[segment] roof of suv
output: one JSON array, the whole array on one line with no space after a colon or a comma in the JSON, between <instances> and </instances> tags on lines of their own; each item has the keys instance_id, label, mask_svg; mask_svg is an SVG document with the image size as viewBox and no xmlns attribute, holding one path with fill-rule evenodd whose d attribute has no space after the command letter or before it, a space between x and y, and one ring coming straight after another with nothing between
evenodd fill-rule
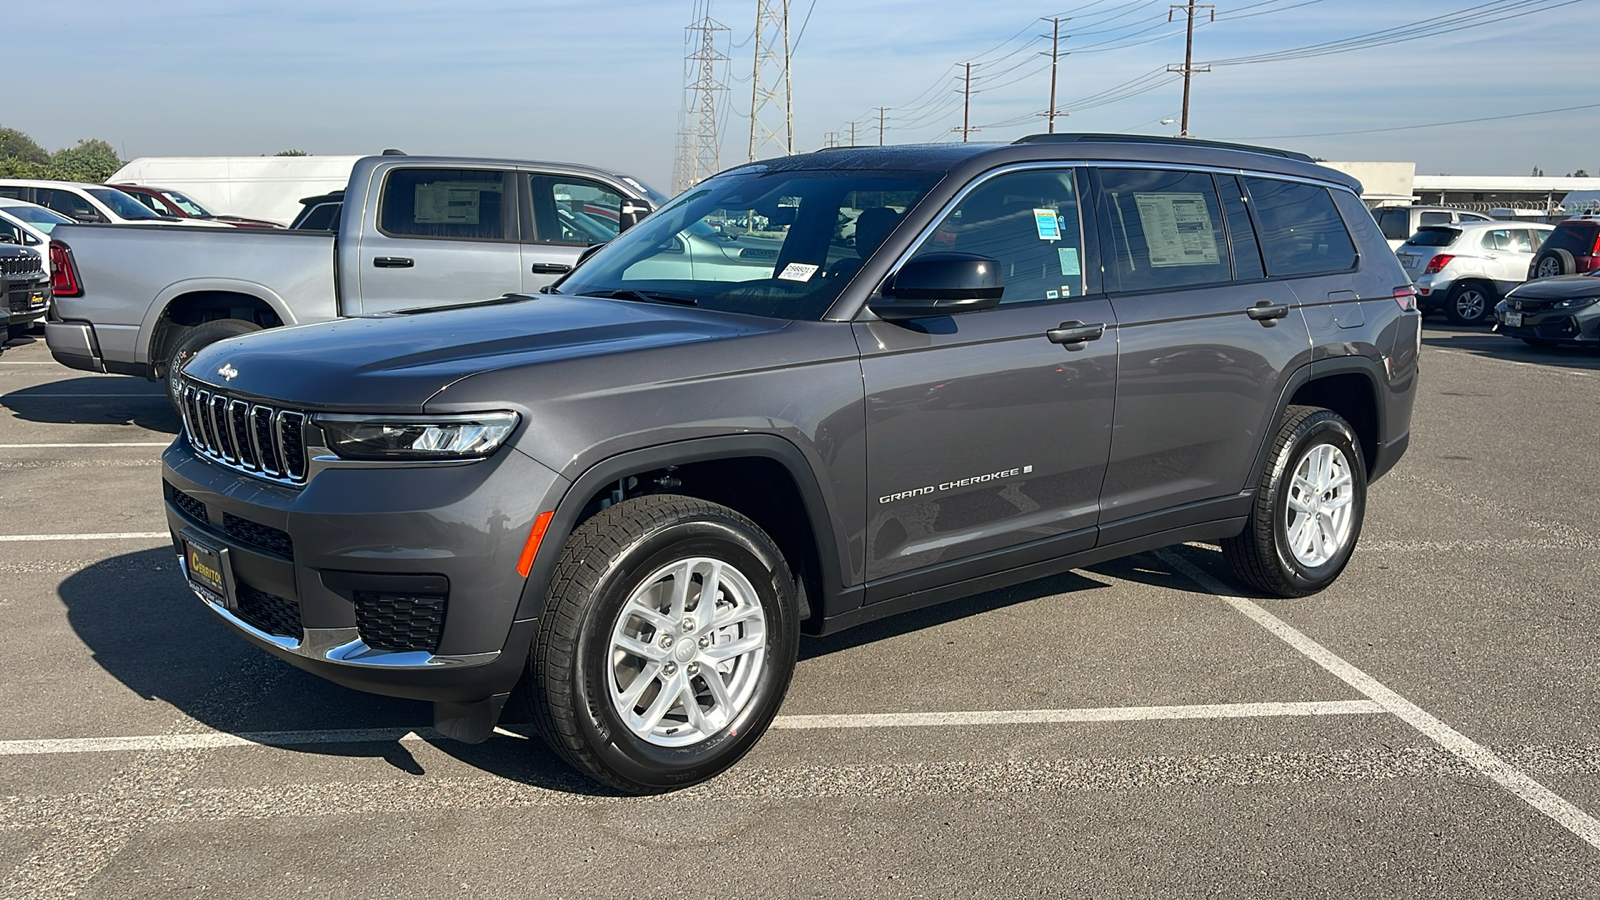
<instances>
[{"instance_id":1,"label":"roof of suv","mask_svg":"<svg viewBox=\"0 0 1600 900\"><path fill-rule=\"evenodd\" d=\"M1198 140L1131 135L1060 133L1028 136L1010 144L974 143L831 148L794 156L758 161L729 169L733 172L759 166L768 171L815 169L892 169L954 172L959 169L985 169L1010 163L1040 161L1094 161L1186 164L1289 175L1340 185L1360 192L1360 182L1344 173L1315 164L1308 156L1290 151Z\"/></svg>"},{"instance_id":2,"label":"roof of suv","mask_svg":"<svg viewBox=\"0 0 1600 900\"><path fill-rule=\"evenodd\" d=\"M1511 220L1472 220L1447 223L1440 223L1421 226L1418 231L1428 231L1445 229L1460 232L1466 232L1508 229L1533 229L1541 231L1552 231L1555 226L1546 224Z\"/></svg>"}]
</instances>

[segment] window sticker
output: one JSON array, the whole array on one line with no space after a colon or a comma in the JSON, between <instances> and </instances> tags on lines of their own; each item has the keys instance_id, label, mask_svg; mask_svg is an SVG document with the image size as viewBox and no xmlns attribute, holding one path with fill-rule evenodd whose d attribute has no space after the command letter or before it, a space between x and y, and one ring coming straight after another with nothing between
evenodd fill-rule
<instances>
[{"instance_id":1,"label":"window sticker","mask_svg":"<svg viewBox=\"0 0 1600 900\"><path fill-rule=\"evenodd\" d=\"M1061 274L1069 276L1081 275L1081 268L1077 248L1071 247L1062 247L1057 250Z\"/></svg>"},{"instance_id":2,"label":"window sticker","mask_svg":"<svg viewBox=\"0 0 1600 900\"><path fill-rule=\"evenodd\" d=\"M1214 221L1203 193L1165 192L1161 193L1134 193L1135 200L1149 256L1150 265L1154 268L1220 264L1220 257L1215 238Z\"/></svg>"},{"instance_id":3,"label":"window sticker","mask_svg":"<svg viewBox=\"0 0 1600 900\"><path fill-rule=\"evenodd\" d=\"M1056 290L1046 290L1045 295L1046 299L1054 300L1060 298L1060 293Z\"/></svg>"},{"instance_id":4,"label":"window sticker","mask_svg":"<svg viewBox=\"0 0 1600 900\"><path fill-rule=\"evenodd\" d=\"M1065 298L1069 298L1072 296L1071 291L1071 287L1068 285L1062 285L1060 288L1061 297Z\"/></svg>"},{"instance_id":5,"label":"window sticker","mask_svg":"<svg viewBox=\"0 0 1600 900\"><path fill-rule=\"evenodd\" d=\"M801 282L808 282L820 268L818 265L793 262L788 264L785 268L777 277L782 280Z\"/></svg>"},{"instance_id":6,"label":"window sticker","mask_svg":"<svg viewBox=\"0 0 1600 900\"><path fill-rule=\"evenodd\" d=\"M1055 210L1051 208L1035 208L1033 211L1037 232L1040 240L1051 241L1057 241L1061 239L1061 231L1060 222Z\"/></svg>"},{"instance_id":7,"label":"window sticker","mask_svg":"<svg viewBox=\"0 0 1600 900\"><path fill-rule=\"evenodd\" d=\"M467 184L444 182L416 184L414 191L414 219L416 223L439 224L461 224L476 225L480 223L481 193L484 186L477 183Z\"/></svg>"}]
</instances>

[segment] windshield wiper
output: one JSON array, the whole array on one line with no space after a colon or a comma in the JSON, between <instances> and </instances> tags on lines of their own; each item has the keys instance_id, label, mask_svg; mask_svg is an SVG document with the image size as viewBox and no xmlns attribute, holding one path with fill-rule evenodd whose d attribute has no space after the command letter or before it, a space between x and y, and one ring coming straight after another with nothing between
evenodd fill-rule
<instances>
[{"instance_id":1,"label":"windshield wiper","mask_svg":"<svg viewBox=\"0 0 1600 900\"><path fill-rule=\"evenodd\" d=\"M671 305L697 307L699 301L695 298L676 295L659 292L648 292L632 289L621 289L609 291L595 292L590 295L606 298Z\"/></svg>"}]
</instances>

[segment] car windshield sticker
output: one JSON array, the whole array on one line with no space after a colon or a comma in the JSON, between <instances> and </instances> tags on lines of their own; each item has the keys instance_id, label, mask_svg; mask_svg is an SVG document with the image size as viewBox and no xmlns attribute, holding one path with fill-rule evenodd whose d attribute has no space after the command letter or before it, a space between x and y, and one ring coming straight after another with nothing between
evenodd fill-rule
<instances>
[{"instance_id":1,"label":"car windshield sticker","mask_svg":"<svg viewBox=\"0 0 1600 900\"><path fill-rule=\"evenodd\" d=\"M1059 299L1060 295L1060 292L1056 290L1046 290L1045 295L1046 299Z\"/></svg>"},{"instance_id":2,"label":"car windshield sticker","mask_svg":"<svg viewBox=\"0 0 1600 900\"><path fill-rule=\"evenodd\" d=\"M1050 208L1035 208L1033 212L1039 239L1047 241L1056 241L1061 239L1061 232L1060 223L1055 210Z\"/></svg>"},{"instance_id":3,"label":"car windshield sticker","mask_svg":"<svg viewBox=\"0 0 1600 900\"><path fill-rule=\"evenodd\" d=\"M782 280L802 282L808 282L819 269L819 265L791 262L777 277Z\"/></svg>"},{"instance_id":4,"label":"car windshield sticker","mask_svg":"<svg viewBox=\"0 0 1600 900\"><path fill-rule=\"evenodd\" d=\"M416 185L414 192L414 219L416 223L477 225L480 221L480 197L485 185L478 183L466 183L435 182Z\"/></svg>"},{"instance_id":5,"label":"car windshield sticker","mask_svg":"<svg viewBox=\"0 0 1600 900\"><path fill-rule=\"evenodd\" d=\"M1057 250L1061 275L1080 275L1081 271L1077 248L1069 247L1062 247Z\"/></svg>"},{"instance_id":6,"label":"car windshield sticker","mask_svg":"<svg viewBox=\"0 0 1600 900\"><path fill-rule=\"evenodd\" d=\"M1212 217L1203 193L1135 193L1137 208L1149 256L1149 263L1153 268L1219 264L1220 260Z\"/></svg>"}]
</instances>

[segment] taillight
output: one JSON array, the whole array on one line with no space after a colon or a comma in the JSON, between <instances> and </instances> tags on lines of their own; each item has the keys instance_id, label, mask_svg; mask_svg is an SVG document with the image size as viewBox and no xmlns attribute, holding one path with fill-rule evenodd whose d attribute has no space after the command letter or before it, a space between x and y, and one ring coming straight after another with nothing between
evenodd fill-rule
<instances>
[{"instance_id":1,"label":"taillight","mask_svg":"<svg viewBox=\"0 0 1600 900\"><path fill-rule=\"evenodd\" d=\"M55 297L78 297L83 295L83 289L70 248L60 241L50 241L49 251L52 273L52 289Z\"/></svg>"},{"instance_id":2,"label":"taillight","mask_svg":"<svg viewBox=\"0 0 1600 900\"><path fill-rule=\"evenodd\" d=\"M1423 274L1430 274L1439 272L1454 259L1454 255L1448 254L1437 254L1428 263L1424 270Z\"/></svg>"},{"instance_id":3,"label":"taillight","mask_svg":"<svg viewBox=\"0 0 1600 900\"><path fill-rule=\"evenodd\" d=\"M1417 292L1413 286L1408 285L1403 287L1397 287L1393 289L1393 297L1403 310L1411 310L1415 308L1415 299Z\"/></svg>"},{"instance_id":4,"label":"taillight","mask_svg":"<svg viewBox=\"0 0 1600 900\"><path fill-rule=\"evenodd\" d=\"M1597 230L1594 244L1589 255L1593 256L1600 257L1600 230Z\"/></svg>"}]
</instances>

